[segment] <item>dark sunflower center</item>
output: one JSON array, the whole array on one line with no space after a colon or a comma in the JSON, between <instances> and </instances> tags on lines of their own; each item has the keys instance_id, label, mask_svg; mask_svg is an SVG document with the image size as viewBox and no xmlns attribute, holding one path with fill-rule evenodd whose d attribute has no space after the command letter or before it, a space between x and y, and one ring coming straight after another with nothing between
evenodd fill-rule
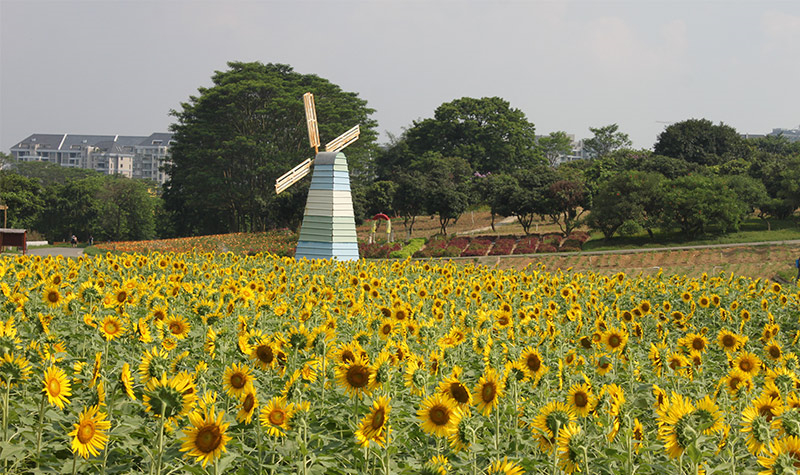
<instances>
[{"instance_id":1,"label":"dark sunflower center","mask_svg":"<svg viewBox=\"0 0 800 475\"><path fill-rule=\"evenodd\" d=\"M573 400L576 407L581 408L583 408L587 406L588 402L588 398L587 394L581 391L579 391L573 396Z\"/></svg>"},{"instance_id":2,"label":"dark sunflower center","mask_svg":"<svg viewBox=\"0 0 800 475\"><path fill-rule=\"evenodd\" d=\"M429 416L431 421L436 425L441 426L446 425L449 421L450 417L449 412L446 408L439 406L434 406L429 412Z\"/></svg>"},{"instance_id":3,"label":"dark sunflower center","mask_svg":"<svg viewBox=\"0 0 800 475\"><path fill-rule=\"evenodd\" d=\"M747 372L749 372L753 367L752 363L750 360L744 359L739 363L739 367L742 371Z\"/></svg>"},{"instance_id":4,"label":"dark sunflower center","mask_svg":"<svg viewBox=\"0 0 800 475\"><path fill-rule=\"evenodd\" d=\"M285 422L286 416L285 412L279 409L275 409L270 412L268 417L269 421L272 425L280 426Z\"/></svg>"},{"instance_id":5,"label":"dark sunflower center","mask_svg":"<svg viewBox=\"0 0 800 475\"><path fill-rule=\"evenodd\" d=\"M253 395L254 394L247 394L243 402L243 406L242 406L245 412L250 412L253 408L255 404L255 399Z\"/></svg>"},{"instance_id":6,"label":"dark sunflower center","mask_svg":"<svg viewBox=\"0 0 800 475\"><path fill-rule=\"evenodd\" d=\"M495 399L496 393L496 389L495 385L491 383L487 383L482 387L481 394L482 400L487 403L491 402Z\"/></svg>"},{"instance_id":7,"label":"dark sunflower center","mask_svg":"<svg viewBox=\"0 0 800 475\"><path fill-rule=\"evenodd\" d=\"M274 359L274 355L273 351L271 347L267 345L260 345L256 350L256 355L258 359L262 362L266 364L270 364Z\"/></svg>"},{"instance_id":8,"label":"dark sunflower center","mask_svg":"<svg viewBox=\"0 0 800 475\"><path fill-rule=\"evenodd\" d=\"M49 302L53 303L57 303L59 300L59 295L56 291L51 291L50 293L49 291L47 298Z\"/></svg>"},{"instance_id":9,"label":"dark sunflower center","mask_svg":"<svg viewBox=\"0 0 800 475\"><path fill-rule=\"evenodd\" d=\"M725 348L730 348L734 346L735 344L735 338L731 335L724 335L722 339L722 343Z\"/></svg>"},{"instance_id":10,"label":"dark sunflower center","mask_svg":"<svg viewBox=\"0 0 800 475\"><path fill-rule=\"evenodd\" d=\"M380 429L383 425L385 420L385 410L382 408L378 408L373 415L371 423L371 427L376 430Z\"/></svg>"},{"instance_id":11,"label":"dark sunflower center","mask_svg":"<svg viewBox=\"0 0 800 475\"><path fill-rule=\"evenodd\" d=\"M195 440L195 447L200 451L204 453L210 453L217 449L221 443L222 439L220 431L217 426L212 426L210 427L205 427L199 430Z\"/></svg>"},{"instance_id":12,"label":"dark sunflower center","mask_svg":"<svg viewBox=\"0 0 800 475\"><path fill-rule=\"evenodd\" d=\"M344 363L349 363L354 361L355 360L355 356L352 351L348 350L345 350L342 354L341 358Z\"/></svg>"},{"instance_id":13,"label":"dark sunflower center","mask_svg":"<svg viewBox=\"0 0 800 475\"><path fill-rule=\"evenodd\" d=\"M230 381L231 386L236 389L240 389L244 387L246 382L246 377L240 373L236 373L231 376Z\"/></svg>"},{"instance_id":14,"label":"dark sunflower center","mask_svg":"<svg viewBox=\"0 0 800 475\"><path fill-rule=\"evenodd\" d=\"M368 373L366 368L360 365L354 365L347 370L346 378L351 387L356 388L362 388L367 384L368 380Z\"/></svg>"},{"instance_id":15,"label":"dark sunflower center","mask_svg":"<svg viewBox=\"0 0 800 475\"><path fill-rule=\"evenodd\" d=\"M622 341L621 337L619 335L613 334L609 336L609 345L611 348L615 348L619 347Z\"/></svg>"},{"instance_id":16,"label":"dark sunflower center","mask_svg":"<svg viewBox=\"0 0 800 475\"><path fill-rule=\"evenodd\" d=\"M94 423L90 421L85 421L80 424L77 435L78 439L82 444L86 444L91 441L95 433Z\"/></svg>"},{"instance_id":17,"label":"dark sunflower center","mask_svg":"<svg viewBox=\"0 0 800 475\"><path fill-rule=\"evenodd\" d=\"M466 388L463 384L459 382L451 383L450 390L450 394L458 403L465 404L469 402L469 393Z\"/></svg>"},{"instance_id":18,"label":"dark sunflower center","mask_svg":"<svg viewBox=\"0 0 800 475\"><path fill-rule=\"evenodd\" d=\"M700 338L694 338L692 342L692 348L696 350L702 350L705 346L705 342Z\"/></svg>"},{"instance_id":19,"label":"dark sunflower center","mask_svg":"<svg viewBox=\"0 0 800 475\"><path fill-rule=\"evenodd\" d=\"M541 360L538 355L534 354L530 354L526 359L526 364L529 369L533 372L538 372L541 366Z\"/></svg>"},{"instance_id":20,"label":"dark sunflower center","mask_svg":"<svg viewBox=\"0 0 800 475\"><path fill-rule=\"evenodd\" d=\"M768 352L770 356L774 359L778 359L781 355L781 351L779 347L773 345L768 348Z\"/></svg>"}]
</instances>

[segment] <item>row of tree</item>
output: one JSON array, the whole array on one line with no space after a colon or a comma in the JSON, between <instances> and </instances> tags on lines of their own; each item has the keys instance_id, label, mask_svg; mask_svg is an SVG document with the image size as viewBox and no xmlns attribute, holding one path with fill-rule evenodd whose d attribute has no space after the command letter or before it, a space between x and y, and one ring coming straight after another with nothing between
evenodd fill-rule
<instances>
[{"instance_id":1,"label":"row of tree","mask_svg":"<svg viewBox=\"0 0 800 475\"><path fill-rule=\"evenodd\" d=\"M309 90L315 94L321 141L331 140L355 124L361 124L361 138L347 149L357 220L381 212L402 217L410 234L416 215L438 216L442 233L470 207L487 206L494 216L516 216L527 233L536 217L545 217L560 225L565 234L585 222L608 237L647 230L677 231L689 235L736 229L748 214L756 211L762 218L790 216L800 204L800 143L790 143L781 137L745 140L731 127L697 118L669 125L658 137L652 150L631 150L629 137L614 124L590 129L593 136L583 142L593 159L557 165L560 157L571 152L571 140L563 131L536 138L534 124L502 98L461 98L438 106L431 118L415 121L400 135L381 148L377 143L376 123L365 100L318 76L298 74L288 65L232 62L228 70L214 73L212 87L202 88L175 112L174 143L166 170L171 177L157 196L149 185L116 177L73 175L57 180L43 175L58 173L51 166L34 169L23 163L0 177L0 197L13 211L15 226L38 229L51 238L90 232L101 239L134 239L267 230L278 227L300 227L309 183L308 178L277 196L273 187L275 179L314 153L308 145L302 95Z\"/></svg>"},{"instance_id":2,"label":"row of tree","mask_svg":"<svg viewBox=\"0 0 800 475\"><path fill-rule=\"evenodd\" d=\"M161 201L157 192L157 184L123 177L105 175L94 171L61 167L55 164L32 162L28 163L8 163L0 172L0 201L8 206L8 227L23 228L41 233L48 241L66 241L74 234L82 241L86 241L90 236L99 240L133 240L150 239L158 235L157 224L160 220Z\"/></svg>"}]
</instances>

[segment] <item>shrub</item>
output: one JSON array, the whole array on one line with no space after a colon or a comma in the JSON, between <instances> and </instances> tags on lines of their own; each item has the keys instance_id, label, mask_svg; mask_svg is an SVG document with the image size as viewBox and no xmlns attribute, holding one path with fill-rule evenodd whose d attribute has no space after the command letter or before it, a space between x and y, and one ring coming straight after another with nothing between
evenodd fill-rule
<instances>
[{"instance_id":1,"label":"shrub","mask_svg":"<svg viewBox=\"0 0 800 475\"><path fill-rule=\"evenodd\" d=\"M523 238L518 242L516 247L512 253L516 255L519 254L532 254L536 252L537 247L539 244L539 240L537 236L528 236Z\"/></svg>"},{"instance_id":2,"label":"shrub","mask_svg":"<svg viewBox=\"0 0 800 475\"><path fill-rule=\"evenodd\" d=\"M492 244L492 240L487 238L476 238L471 241L468 246L461 254L462 257L485 256L489 249Z\"/></svg>"},{"instance_id":3,"label":"shrub","mask_svg":"<svg viewBox=\"0 0 800 475\"><path fill-rule=\"evenodd\" d=\"M389 258L395 258L404 259L409 257L413 255L418 251L422 249L425 245L425 238L415 238L410 240L407 244L400 249L389 253Z\"/></svg>"},{"instance_id":4,"label":"shrub","mask_svg":"<svg viewBox=\"0 0 800 475\"><path fill-rule=\"evenodd\" d=\"M402 243L374 243L370 244L359 242L359 253L362 258L387 258L392 251L399 251L402 247Z\"/></svg>"},{"instance_id":5,"label":"shrub","mask_svg":"<svg viewBox=\"0 0 800 475\"><path fill-rule=\"evenodd\" d=\"M590 238L590 234L586 232L582 231L573 231L568 237L567 239L575 240L580 242L582 244L586 243Z\"/></svg>"},{"instance_id":6,"label":"shrub","mask_svg":"<svg viewBox=\"0 0 800 475\"><path fill-rule=\"evenodd\" d=\"M551 244L546 243L542 242L544 243L539 244L538 249L537 247L536 253L549 253L556 252L557 248Z\"/></svg>"},{"instance_id":7,"label":"shrub","mask_svg":"<svg viewBox=\"0 0 800 475\"><path fill-rule=\"evenodd\" d=\"M581 241L576 239L569 238L565 240L564 240L561 245L559 249L562 250L568 250L564 248L573 248L577 250L581 250L582 248L582 243Z\"/></svg>"},{"instance_id":8,"label":"shrub","mask_svg":"<svg viewBox=\"0 0 800 475\"><path fill-rule=\"evenodd\" d=\"M512 237L505 237L496 240L493 247L489 250L489 255L509 255L513 252L517 239Z\"/></svg>"}]
</instances>

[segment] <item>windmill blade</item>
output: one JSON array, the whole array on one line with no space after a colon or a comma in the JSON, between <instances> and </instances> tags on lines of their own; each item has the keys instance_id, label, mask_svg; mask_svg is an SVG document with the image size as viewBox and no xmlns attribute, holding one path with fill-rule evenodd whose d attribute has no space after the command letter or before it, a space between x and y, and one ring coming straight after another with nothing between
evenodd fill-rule
<instances>
[{"instance_id":1,"label":"windmill blade","mask_svg":"<svg viewBox=\"0 0 800 475\"><path fill-rule=\"evenodd\" d=\"M360 127L361 126L357 125L352 128L338 137L332 141L326 144L325 149L328 152L338 152L340 151L358 139L360 134Z\"/></svg>"},{"instance_id":2,"label":"windmill blade","mask_svg":"<svg viewBox=\"0 0 800 475\"><path fill-rule=\"evenodd\" d=\"M291 170L280 177L276 181L275 188L276 194L278 194L285 190L304 177L310 172L310 169L314 159L309 158L295 167Z\"/></svg>"},{"instance_id":3,"label":"windmill blade","mask_svg":"<svg viewBox=\"0 0 800 475\"><path fill-rule=\"evenodd\" d=\"M310 146L315 149L317 153L320 143L317 119L316 115L314 97L312 93L306 92L303 97L305 108Z\"/></svg>"}]
</instances>

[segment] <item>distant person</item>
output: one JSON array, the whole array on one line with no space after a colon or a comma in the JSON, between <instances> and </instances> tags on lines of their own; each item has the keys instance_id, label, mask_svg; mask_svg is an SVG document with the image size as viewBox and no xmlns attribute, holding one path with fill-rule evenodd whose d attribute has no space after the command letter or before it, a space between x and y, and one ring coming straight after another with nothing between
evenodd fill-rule
<instances>
[{"instance_id":1,"label":"distant person","mask_svg":"<svg viewBox=\"0 0 800 475\"><path fill-rule=\"evenodd\" d=\"M73 234L71 237L71 243L73 248L75 248L76 247L78 242L77 237Z\"/></svg>"},{"instance_id":2,"label":"distant person","mask_svg":"<svg viewBox=\"0 0 800 475\"><path fill-rule=\"evenodd\" d=\"M800 258L798 258L795 263L795 265L798 269L798 274L796 278L796 282L800 281Z\"/></svg>"},{"instance_id":3,"label":"distant person","mask_svg":"<svg viewBox=\"0 0 800 475\"><path fill-rule=\"evenodd\" d=\"M93 237L91 234L88 239L88 245L91 246L93 245Z\"/></svg>"}]
</instances>

